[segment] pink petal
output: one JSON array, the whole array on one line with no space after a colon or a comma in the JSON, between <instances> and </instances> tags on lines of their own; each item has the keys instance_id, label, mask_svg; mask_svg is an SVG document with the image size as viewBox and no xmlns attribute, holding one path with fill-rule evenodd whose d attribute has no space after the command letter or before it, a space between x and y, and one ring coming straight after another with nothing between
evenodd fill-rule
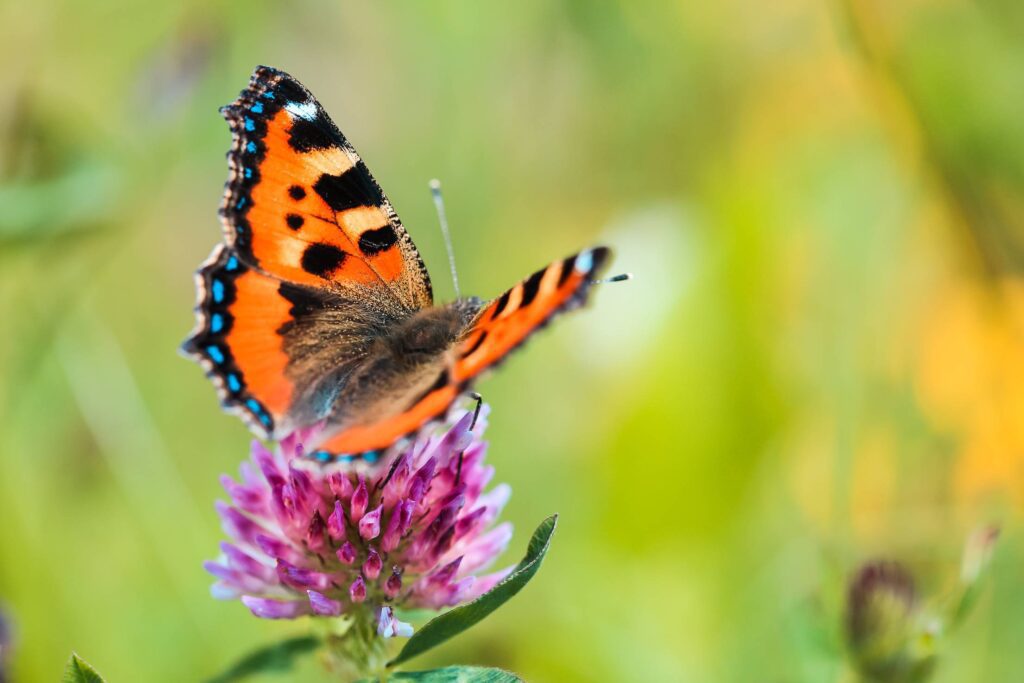
<instances>
[{"instance_id":1,"label":"pink petal","mask_svg":"<svg viewBox=\"0 0 1024 683\"><path fill-rule=\"evenodd\" d=\"M335 506L333 511L328 520L328 530L331 538L337 541L345 537L346 533L346 525L341 502L335 499Z\"/></svg>"},{"instance_id":2,"label":"pink petal","mask_svg":"<svg viewBox=\"0 0 1024 683\"><path fill-rule=\"evenodd\" d=\"M359 603L366 599L366 588L364 580L362 576L358 576L350 586L349 591L350 596L353 602Z\"/></svg>"},{"instance_id":3,"label":"pink petal","mask_svg":"<svg viewBox=\"0 0 1024 683\"><path fill-rule=\"evenodd\" d=\"M255 616L270 619L290 619L311 613L312 609L307 601L282 601L255 597L247 595L242 595L241 600L244 605L250 609Z\"/></svg>"},{"instance_id":4,"label":"pink petal","mask_svg":"<svg viewBox=\"0 0 1024 683\"><path fill-rule=\"evenodd\" d=\"M348 565L352 564L356 556L356 548L348 541L347 541L336 551L337 558L343 563Z\"/></svg>"},{"instance_id":5,"label":"pink petal","mask_svg":"<svg viewBox=\"0 0 1024 683\"><path fill-rule=\"evenodd\" d=\"M370 540L377 537L380 533L380 526L382 510L382 504L378 506L363 516L358 525L360 536L365 539Z\"/></svg>"},{"instance_id":6,"label":"pink petal","mask_svg":"<svg viewBox=\"0 0 1024 683\"><path fill-rule=\"evenodd\" d=\"M326 616L337 616L341 614L342 610L342 603L329 598L321 593L311 589L307 593L312 611L317 615Z\"/></svg>"},{"instance_id":7,"label":"pink petal","mask_svg":"<svg viewBox=\"0 0 1024 683\"><path fill-rule=\"evenodd\" d=\"M365 512L369 499L369 495L364 478L360 475L359 484L352 496L350 504L350 517L353 522L358 522L362 517Z\"/></svg>"}]
</instances>

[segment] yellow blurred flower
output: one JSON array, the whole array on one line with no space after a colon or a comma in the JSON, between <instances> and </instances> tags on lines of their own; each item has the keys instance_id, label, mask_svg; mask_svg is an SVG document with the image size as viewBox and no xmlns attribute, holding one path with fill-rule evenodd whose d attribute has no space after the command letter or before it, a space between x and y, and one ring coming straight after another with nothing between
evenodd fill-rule
<instances>
[{"instance_id":1,"label":"yellow blurred flower","mask_svg":"<svg viewBox=\"0 0 1024 683\"><path fill-rule=\"evenodd\" d=\"M970 506L990 499L1004 497L1018 507L1024 506L1024 282L1017 279L1005 279L993 287L971 282L958 282L935 297L922 325L914 387L922 410L938 431L948 434L956 440L958 454L952 482L952 492L956 501Z\"/></svg>"}]
</instances>

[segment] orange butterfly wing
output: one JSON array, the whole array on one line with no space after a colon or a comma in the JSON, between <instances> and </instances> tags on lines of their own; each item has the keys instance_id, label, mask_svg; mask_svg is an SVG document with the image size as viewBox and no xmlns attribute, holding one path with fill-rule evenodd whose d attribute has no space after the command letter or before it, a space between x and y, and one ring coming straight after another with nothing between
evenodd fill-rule
<instances>
[{"instance_id":1,"label":"orange butterfly wing","mask_svg":"<svg viewBox=\"0 0 1024 683\"><path fill-rule=\"evenodd\" d=\"M227 240L245 263L275 277L298 284L317 287L354 288L378 292L385 305L389 301L409 311L432 305L432 293L428 273L413 243L384 194L356 152L308 90L289 75L262 65L255 70L249 85L234 103L221 109L233 132L233 144L228 156L230 171L221 213Z\"/></svg>"},{"instance_id":2,"label":"orange butterfly wing","mask_svg":"<svg viewBox=\"0 0 1024 683\"><path fill-rule=\"evenodd\" d=\"M610 249L598 247L553 263L522 281L485 307L475 318L457 348L455 365L442 377L446 379L401 413L377 423L352 427L337 433L321 444L309 456L322 461L348 460L354 455L370 453L386 448L401 438L414 433L431 421L444 416L452 404L479 374L502 360L533 333L544 326L558 313L578 307L585 303L592 280L608 260Z\"/></svg>"},{"instance_id":3,"label":"orange butterfly wing","mask_svg":"<svg viewBox=\"0 0 1024 683\"><path fill-rule=\"evenodd\" d=\"M553 263L513 287L483 309L470 328L459 350L459 357L454 366L453 381L464 384L501 360L522 343L533 333L548 323L554 314L584 305L592 279L603 267L610 255L610 249L598 247Z\"/></svg>"},{"instance_id":4,"label":"orange butterfly wing","mask_svg":"<svg viewBox=\"0 0 1024 683\"><path fill-rule=\"evenodd\" d=\"M291 319L291 303L279 293L280 282L246 266L230 248L222 244L217 246L196 274L199 302L197 306L198 325L181 349L201 363L216 387L224 410L239 415L253 431L266 438L288 432L286 414L291 404L294 388L285 371L288 361L282 345L283 338L274 332Z\"/></svg>"}]
</instances>

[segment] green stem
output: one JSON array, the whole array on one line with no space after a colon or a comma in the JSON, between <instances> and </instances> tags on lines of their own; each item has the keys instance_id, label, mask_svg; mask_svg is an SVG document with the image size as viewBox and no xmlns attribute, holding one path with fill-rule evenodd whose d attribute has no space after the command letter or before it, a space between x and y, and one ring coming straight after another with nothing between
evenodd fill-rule
<instances>
[{"instance_id":1,"label":"green stem","mask_svg":"<svg viewBox=\"0 0 1024 683\"><path fill-rule=\"evenodd\" d=\"M325 666L343 681L354 681L370 677L383 681L387 679L385 665L388 659L385 639L378 637L376 630L376 620L372 610L368 608L360 608L336 623L341 625L325 636L326 647Z\"/></svg>"}]
</instances>

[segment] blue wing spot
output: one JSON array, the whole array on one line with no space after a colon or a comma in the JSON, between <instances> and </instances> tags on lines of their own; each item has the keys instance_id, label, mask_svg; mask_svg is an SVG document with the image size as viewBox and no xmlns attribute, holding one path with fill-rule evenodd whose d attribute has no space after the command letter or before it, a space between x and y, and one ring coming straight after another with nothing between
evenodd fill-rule
<instances>
[{"instance_id":1,"label":"blue wing spot","mask_svg":"<svg viewBox=\"0 0 1024 683\"><path fill-rule=\"evenodd\" d=\"M244 169L244 177L248 179L252 177L252 169L248 167L247 167L245 168Z\"/></svg>"},{"instance_id":2,"label":"blue wing spot","mask_svg":"<svg viewBox=\"0 0 1024 683\"><path fill-rule=\"evenodd\" d=\"M210 357L215 363L220 364L224 362L225 358L221 350L216 346L212 345L207 347L207 352Z\"/></svg>"},{"instance_id":3,"label":"blue wing spot","mask_svg":"<svg viewBox=\"0 0 1024 683\"><path fill-rule=\"evenodd\" d=\"M211 316L210 323L210 329L212 333L216 333L220 332L223 328L224 324L224 320L222 314L216 313Z\"/></svg>"},{"instance_id":4,"label":"blue wing spot","mask_svg":"<svg viewBox=\"0 0 1024 683\"><path fill-rule=\"evenodd\" d=\"M236 374L231 374L227 375L227 381L229 388L232 392L238 392L242 386Z\"/></svg>"},{"instance_id":5,"label":"blue wing spot","mask_svg":"<svg viewBox=\"0 0 1024 683\"><path fill-rule=\"evenodd\" d=\"M271 419L261 404L254 399L251 398L246 401L246 405L253 413L265 426L270 427L271 423Z\"/></svg>"},{"instance_id":6,"label":"blue wing spot","mask_svg":"<svg viewBox=\"0 0 1024 683\"><path fill-rule=\"evenodd\" d=\"M255 142L251 141L249 141L246 147L247 152L251 153L255 153L257 148Z\"/></svg>"},{"instance_id":7,"label":"blue wing spot","mask_svg":"<svg viewBox=\"0 0 1024 683\"><path fill-rule=\"evenodd\" d=\"M254 130L255 126L253 120L247 117L244 120L245 130L250 132Z\"/></svg>"},{"instance_id":8,"label":"blue wing spot","mask_svg":"<svg viewBox=\"0 0 1024 683\"><path fill-rule=\"evenodd\" d=\"M575 260L575 268L578 272L587 273L591 271L593 267L593 250L587 250L580 253Z\"/></svg>"},{"instance_id":9,"label":"blue wing spot","mask_svg":"<svg viewBox=\"0 0 1024 683\"><path fill-rule=\"evenodd\" d=\"M274 95L273 93L268 91L268 92L263 93L262 97L266 98L267 99L274 99Z\"/></svg>"},{"instance_id":10,"label":"blue wing spot","mask_svg":"<svg viewBox=\"0 0 1024 683\"><path fill-rule=\"evenodd\" d=\"M321 450L317 450L309 454L309 458L310 457L320 462L325 463L329 462L331 459L331 454L325 451Z\"/></svg>"},{"instance_id":11,"label":"blue wing spot","mask_svg":"<svg viewBox=\"0 0 1024 683\"><path fill-rule=\"evenodd\" d=\"M231 256L226 263L225 268L226 271L234 271L238 266L238 262L235 256Z\"/></svg>"},{"instance_id":12,"label":"blue wing spot","mask_svg":"<svg viewBox=\"0 0 1024 683\"><path fill-rule=\"evenodd\" d=\"M381 457L381 453L378 449L374 451L370 451L363 454L363 457L367 464L372 464L376 462Z\"/></svg>"},{"instance_id":13,"label":"blue wing spot","mask_svg":"<svg viewBox=\"0 0 1024 683\"><path fill-rule=\"evenodd\" d=\"M244 196L240 198L236 204L236 209L240 210L245 204L246 202L246 196L245 198Z\"/></svg>"},{"instance_id":14,"label":"blue wing spot","mask_svg":"<svg viewBox=\"0 0 1024 683\"><path fill-rule=\"evenodd\" d=\"M216 303L220 303L223 301L225 292L224 291L224 285L222 281L218 280L213 280L212 285L212 292L213 298Z\"/></svg>"},{"instance_id":15,"label":"blue wing spot","mask_svg":"<svg viewBox=\"0 0 1024 683\"><path fill-rule=\"evenodd\" d=\"M264 108L262 102L258 102L251 106L250 110L254 113L259 114L263 113Z\"/></svg>"}]
</instances>

